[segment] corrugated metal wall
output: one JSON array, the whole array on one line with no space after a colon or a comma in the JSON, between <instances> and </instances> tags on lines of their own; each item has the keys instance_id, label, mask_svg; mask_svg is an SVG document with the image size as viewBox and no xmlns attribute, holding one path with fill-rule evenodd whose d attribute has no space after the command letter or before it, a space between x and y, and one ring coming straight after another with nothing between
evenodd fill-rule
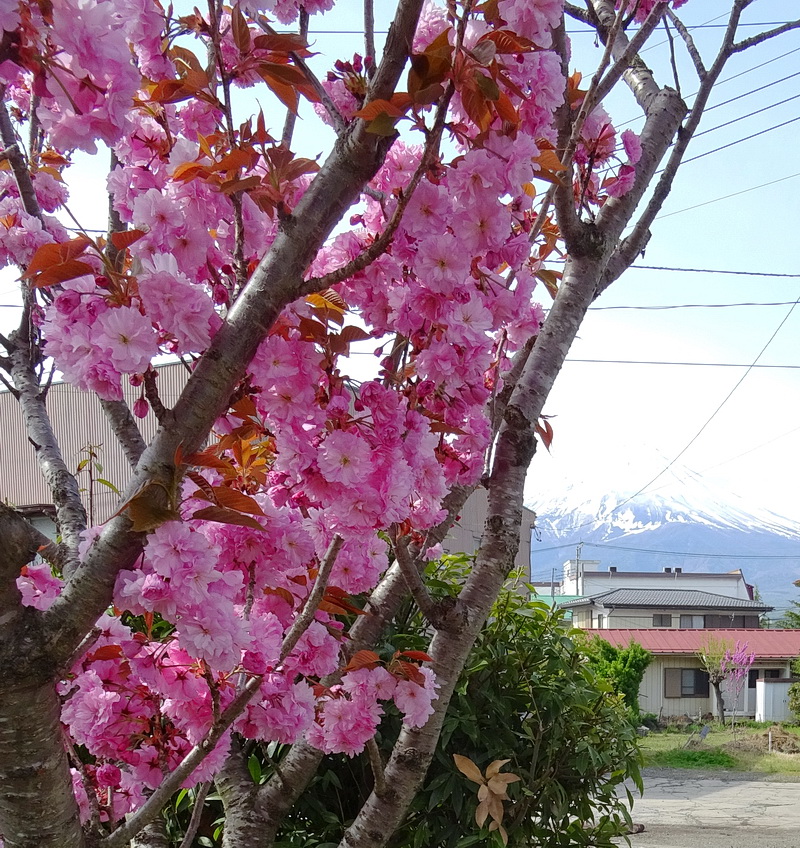
<instances>
[{"instance_id":1,"label":"corrugated metal wall","mask_svg":"<svg viewBox=\"0 0 800 848\"><path fill-rule=\"evenodd\" d=\"M458 520L449 533L442 545L447 553L475 553L480 545L484 529L488 506L487 490L481 488L476 490L467 501ZM525 582L530 581L531 532L535 522L536 514L531 510L524 508L523 513L520 546L515 562L515 568L523 573Z\"/></svg>"},{"instance_id":2,"label":"corrugated metal wall","mask_svg":"<svg viewBox=\"0 0 800 848\"><path fill-rule=\"evenodd\" d=\"M82 449L91 444L97 449L99 462L103 467L103 477L120 489L124 488L131 476L129 466L95 395L80 391L67 383L54 383L48 392L47 408L66 463L71 470L76 470L80 461L86 454ZM53 503L39 470L34 450L27 437L18 403L10 392L0 392L0 498L16 506L26 506ZM158 367L158 389L163 402L168 407L175 403L189 374L181 363ZM95 523L106 520L117 508L117 496L103 484L94 484ZM155 433L158 425L154 415L150 414L138 423L145 439L149 441ZM126 385L123 392L130 405L139 397L141 389ZM89 475L84 470L78 477L79 485L89 489Z\"/></svg>"}]
</instances>

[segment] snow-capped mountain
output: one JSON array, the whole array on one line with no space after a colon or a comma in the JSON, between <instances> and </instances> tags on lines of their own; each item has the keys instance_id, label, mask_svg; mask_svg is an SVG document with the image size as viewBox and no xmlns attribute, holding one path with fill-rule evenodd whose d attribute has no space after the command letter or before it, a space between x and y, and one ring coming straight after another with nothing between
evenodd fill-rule
<instances>
[{"instance_id":1,"label":"snow-capped mountain","mask_svg":"<svg viewBox=\"0 0 800 848\"><path fill-rule=\"evenodd\" d=\"M527 504L537 512L538 537L532 541L532 573L534 580L548 580L554 571L558 580L563 562L576 556L576 547L583 542L580 557L585 560L600 560L602 570L614 564L621 571L660 571L666 567L681 567L685 571L723 572L741 568L748 582L757 586L764 600L779 612L800 595L792 581L800 579L800 525L729 492L715 491L689 469L672 470L667 484L644 494L601 491L584 484L575 484L551 498Z\"/></svg>"}]
</instances>

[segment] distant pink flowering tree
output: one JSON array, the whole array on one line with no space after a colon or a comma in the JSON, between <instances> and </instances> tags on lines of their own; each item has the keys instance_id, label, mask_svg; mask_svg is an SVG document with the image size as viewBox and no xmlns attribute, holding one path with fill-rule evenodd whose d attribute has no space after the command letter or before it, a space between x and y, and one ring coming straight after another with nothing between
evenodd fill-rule
<instances>
[{"instance_id":1,"label":"distant pink flowering tree","mask_svg":"<svg viewBox=\"0 0 800 848\"><path fill-rule=\"evenodd\" d=\"M268 846L325 754L367 755L376 784L341 845L381 848L401 821L431 761L453 687L518 551L524 478L538 442L553 437L541 411L588 307L643 251L716 79L730 56L795 27L800 20L737 41L745 0L734 0L718 54L708 68L669 3L595 0L583 9L560 0L396 1L384 49L376 51L374 2L364 0L364 56L329 58L323 79L311 70L310 16L343 14L353 4L324 0L210 1L182 15L154 0L0 0L0 265L16 268L23 309L18 328L0 339L0 378L13 395L55 507L58 541L43 537L20 513L0 503L0 835L10 847L169 845L162 812L181 787L196 787L198 812L180 839L191 844L212 780L225 808L224 846ZM54 373L96 396L131 466L116 513L100 526L89 526L78 483L65 460L46 407L47 390ZM489 493L483 544L459 597L442 603L429 593L424 570L469 496L480 485ZM665 16L680 33L697 71L700 89L691 111L673 88L659 85L637 54ZM104 162L110 149L108 233L99 238L71 219L69 193L85 190L71 166L79 151ZM385 626L409 594L427 618L432 636L427 651L398 652L380 642ZM594 27L603 46L599 67L587 81L571 69L565 15ZM602 102L623 77L646 118L640 135L618 134ZM154 358L168 354L184 361L188 382L172 407L160 392ZM252 781L247 755L262 742L292 746L262 784ZM297 156L297 116L333 137L324 157ZM388 764L376 755L375 734L387 709L405 719ZM358 385L348 377L350 347L366 340L376 354L375 376ZM150 410L159 418L158 434L146 443L136 421ZM541 281L551 302L545 311L533 292ZM129 407L123 387L139 396Z\"/></svg>"}]
</instances>

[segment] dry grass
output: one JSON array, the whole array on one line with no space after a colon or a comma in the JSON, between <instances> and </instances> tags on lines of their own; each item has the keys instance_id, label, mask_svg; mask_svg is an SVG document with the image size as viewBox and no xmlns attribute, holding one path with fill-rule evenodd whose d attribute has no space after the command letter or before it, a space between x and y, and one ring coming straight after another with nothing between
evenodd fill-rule
<instances>
[{"instance_id":1,"label":"dry grass","mask_svg":"<svg viewBox=\"0 0 800 848\"><path fill-rule=\"evenodd\" d=\"M773 774L800 775L800 728L779 725L758 727L739 727L733 732L729 727L720 728L714 725L703 742L688 732L655 732L642 739L640 746L644 756L646 766L708 769L715 770L749 771ZM772 730L773 752L769 753L769 734Z\"/></svg>"}]
</instances>

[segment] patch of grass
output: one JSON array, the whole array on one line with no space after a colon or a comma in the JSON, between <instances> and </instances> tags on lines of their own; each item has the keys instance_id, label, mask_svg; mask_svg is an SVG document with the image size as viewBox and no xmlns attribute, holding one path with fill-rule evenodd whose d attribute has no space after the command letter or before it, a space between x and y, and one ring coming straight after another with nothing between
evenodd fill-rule
<instances>
[{"instance_id":1,"label":"patch of grass","mask_svg":"<svg viewBox=\"0 0 800 848\"><path fill-rule=\"evenodd\" d=\"M736 759L728 753L717 749L700 750L673 749L656 753L651 759L650 764L661 767L676 768L713 769L731 769L736 767L737 763Z\"/></svg>"},{"instance_id":2,"label":"patch of grass","mask_svg":"<svg viewBox=\"0 0 800 848\"><path fill-rule=\"evenodd\" d=\"M700 742L695 733L688 748L684 747L690 738L690 732L654 732L639 741L645 766L718 770L752 771L771 774L800 775L800 754L789 754L778 752L768 753L766 749L766 729L774 725L762 725L754 727L743 727L738 724L735 735L728 726L723 728L715 724L704 741ZM780 726L784 732L799 736L797 726L784 725Z\"/></svg>"}]
</instances>

